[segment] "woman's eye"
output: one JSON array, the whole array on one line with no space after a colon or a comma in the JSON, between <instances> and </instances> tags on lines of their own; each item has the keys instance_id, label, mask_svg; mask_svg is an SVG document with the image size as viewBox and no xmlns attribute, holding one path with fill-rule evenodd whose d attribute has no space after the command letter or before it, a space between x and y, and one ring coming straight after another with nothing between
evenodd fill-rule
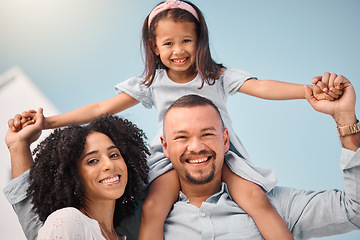
<instances>
[{"instance_id":1,"label":"woman's eye","mask_svg":"<svg viewBox=\"0 0 360 240\"><path fill-rule=\"evenodd\" d=\"M114 159L115 157L115 159L120 157L120 154L114 153L110 155L110 158Z\"/></svg>"},{"instance_id":2,"label":"woman's eye","mask_svg":"<svg viewBox=\"0 0 360 240\"><path fill-rule=\"evenodd\" d=\"M87 161L87 164L90 165L96 164L98 161L98 159L91 159Z\"/></svg>"}]
</instances>

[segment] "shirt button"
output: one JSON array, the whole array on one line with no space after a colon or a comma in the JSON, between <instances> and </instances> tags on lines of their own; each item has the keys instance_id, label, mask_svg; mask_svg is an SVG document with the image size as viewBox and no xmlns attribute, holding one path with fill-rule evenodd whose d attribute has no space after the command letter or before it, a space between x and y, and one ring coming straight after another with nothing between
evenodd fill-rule
<instances>
[{"instance_id":1,"label":"shirt button","mask_svg":"<svg viewBox=\"0 0 360 240\"><path fill-rule=\"evenodd\" d=\"M206 217L206 213L204 212L202 212L201 215L201 217L204 217L202 218Z\"/></svg>"}]
</instances>

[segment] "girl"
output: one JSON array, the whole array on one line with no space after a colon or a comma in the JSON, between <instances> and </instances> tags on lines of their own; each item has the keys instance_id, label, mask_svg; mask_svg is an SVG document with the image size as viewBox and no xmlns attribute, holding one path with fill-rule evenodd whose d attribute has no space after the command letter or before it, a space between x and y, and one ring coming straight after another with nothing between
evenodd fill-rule
<instances>
[{"instance_id":1,"label":"girl","mask_svg":"<svg viewBox=\"0 0 360 240\"><path fill-rule=\"evenodd\" d=\"M64 129L57 129L36 148L34 154L36 154L35 161L30 171L30 184L27 191L32 200L34 210L44 224L38 233L38 239L103 239L110 240L127 239L118 237L114 229L114 225L118 225L121 220L133 214L135 207L135 199L142 197L143 182L147 182L147 173L148 169L146 162L148 150L144 141L145 136L143 132L130 122L114 116L105 116L94 120L88 125L84 127L75 125L70 126ZM7 135L7 145L13 144ZM40 111L36 117L41 117Z\"/></svg>"},{"instance_id":2,"label":"girl","mask_svg":"<svg viewBox=\"0 0 360 240\"><path fill-rule=\"evenodd\" d=\"M250 161L247 153L232 128L231 121L226 106L227 97L238 92L265 99L277 100L298 99L304 99L304 89L301 85L269 80L258 81L254 75L235 69L227 69L213 60L210 53L207 27L201 11L193 4L186 1L169 0L156 6L145 20L142 32L142 40L145 53L145 63L144 78L132 78L118 84L115 88L118 95L105 101L91 104L67 113L45 118L45 129L64 126L72 123L83 124L102 114L116 114L141 102L147 108L154 106L158 112L159 130L157 135L150 144L151 155L148 160L150 185L148 195L143 205L141 225L139 239L163 239L163 223L172 205L177 199L179 191L179 183L176 173L172 169L171 161L164 157L160 140L162 133L162 121L164 113L170 104L180 97L187 94L196 94L211 99L219 108L230 135L231 148L226 157L227 164L224 168L223 180L227 183L231 195L238 205L253 218L261 233L265 239L293 239L289 230L266 197L264 191L269 191L276 185L276 177L272 170L256 167ZM341 92L337 90L333 92L324 93L312 86L315 98L321 99L337 97ZM24 113L24 117L31 117L33 113ZM16 120L14 128L21 123Z\"/></svg>"}]
</instances>

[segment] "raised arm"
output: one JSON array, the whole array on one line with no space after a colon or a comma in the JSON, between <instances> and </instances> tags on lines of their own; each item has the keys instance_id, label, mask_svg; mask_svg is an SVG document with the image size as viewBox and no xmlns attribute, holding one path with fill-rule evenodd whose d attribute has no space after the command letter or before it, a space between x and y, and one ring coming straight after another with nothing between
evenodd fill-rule
<instances>
[{"instance_id":1,"label":"raised arm","mask_svg":"<svg viewBox=\"0 0 360 240\"><path fill-rule=\"evenodd\" d=\"M12 179L17 177L26 171L31 168L33 161L30 149L30 144L38 139L41 133L43 126L43 121L44 119L41 107L36 114L34 118L35 124L29 126L24 128L19 131L15 132L9 129L5 137L5 141L9 150L11 159ZM12 122L12 119L8 120Z\"/></svg>"},{"instance_id":2,"label":"raised arm","mask_svg":"<svg viewBox=\"0 0 360 240\"><path fill-rule=\"evenodd\" d=\"M343 93L341 97L334 101L319 100L314 97L313 93L309 87L305 85L305 94L306 98L310 104L315 110L332 116L336 123L338 128L341 141L344 148L354 151L358 150L360 146L360 135L358 122L356 118L355 111L356 95L354 89L352 85L348 79L341 75L336 75L336 82L340 83L343 89ZM330 77L334 75L324 75L323 78ZM323 82L329 82L326 78Z\"/></svg>"}]
</instances>

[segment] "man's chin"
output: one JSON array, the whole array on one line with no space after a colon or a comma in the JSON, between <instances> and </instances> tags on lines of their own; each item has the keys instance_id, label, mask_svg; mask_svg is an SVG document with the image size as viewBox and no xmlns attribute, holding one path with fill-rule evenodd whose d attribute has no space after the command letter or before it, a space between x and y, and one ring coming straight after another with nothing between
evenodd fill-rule
<instances>
[{"instance_id":1,"label":"man's chin","mask_svg":"<svg viewBox=\"0 0 360 240\"><path fill-rule=\"evenodd\" d=\"M210 182L214 179L214 172L212 172L207 176L202 176L197 178L190 175L191 174L186 174L186 177L187 181L193 184L197 185L201 185L206 184Z\"/></svg>"}]
</instances>

